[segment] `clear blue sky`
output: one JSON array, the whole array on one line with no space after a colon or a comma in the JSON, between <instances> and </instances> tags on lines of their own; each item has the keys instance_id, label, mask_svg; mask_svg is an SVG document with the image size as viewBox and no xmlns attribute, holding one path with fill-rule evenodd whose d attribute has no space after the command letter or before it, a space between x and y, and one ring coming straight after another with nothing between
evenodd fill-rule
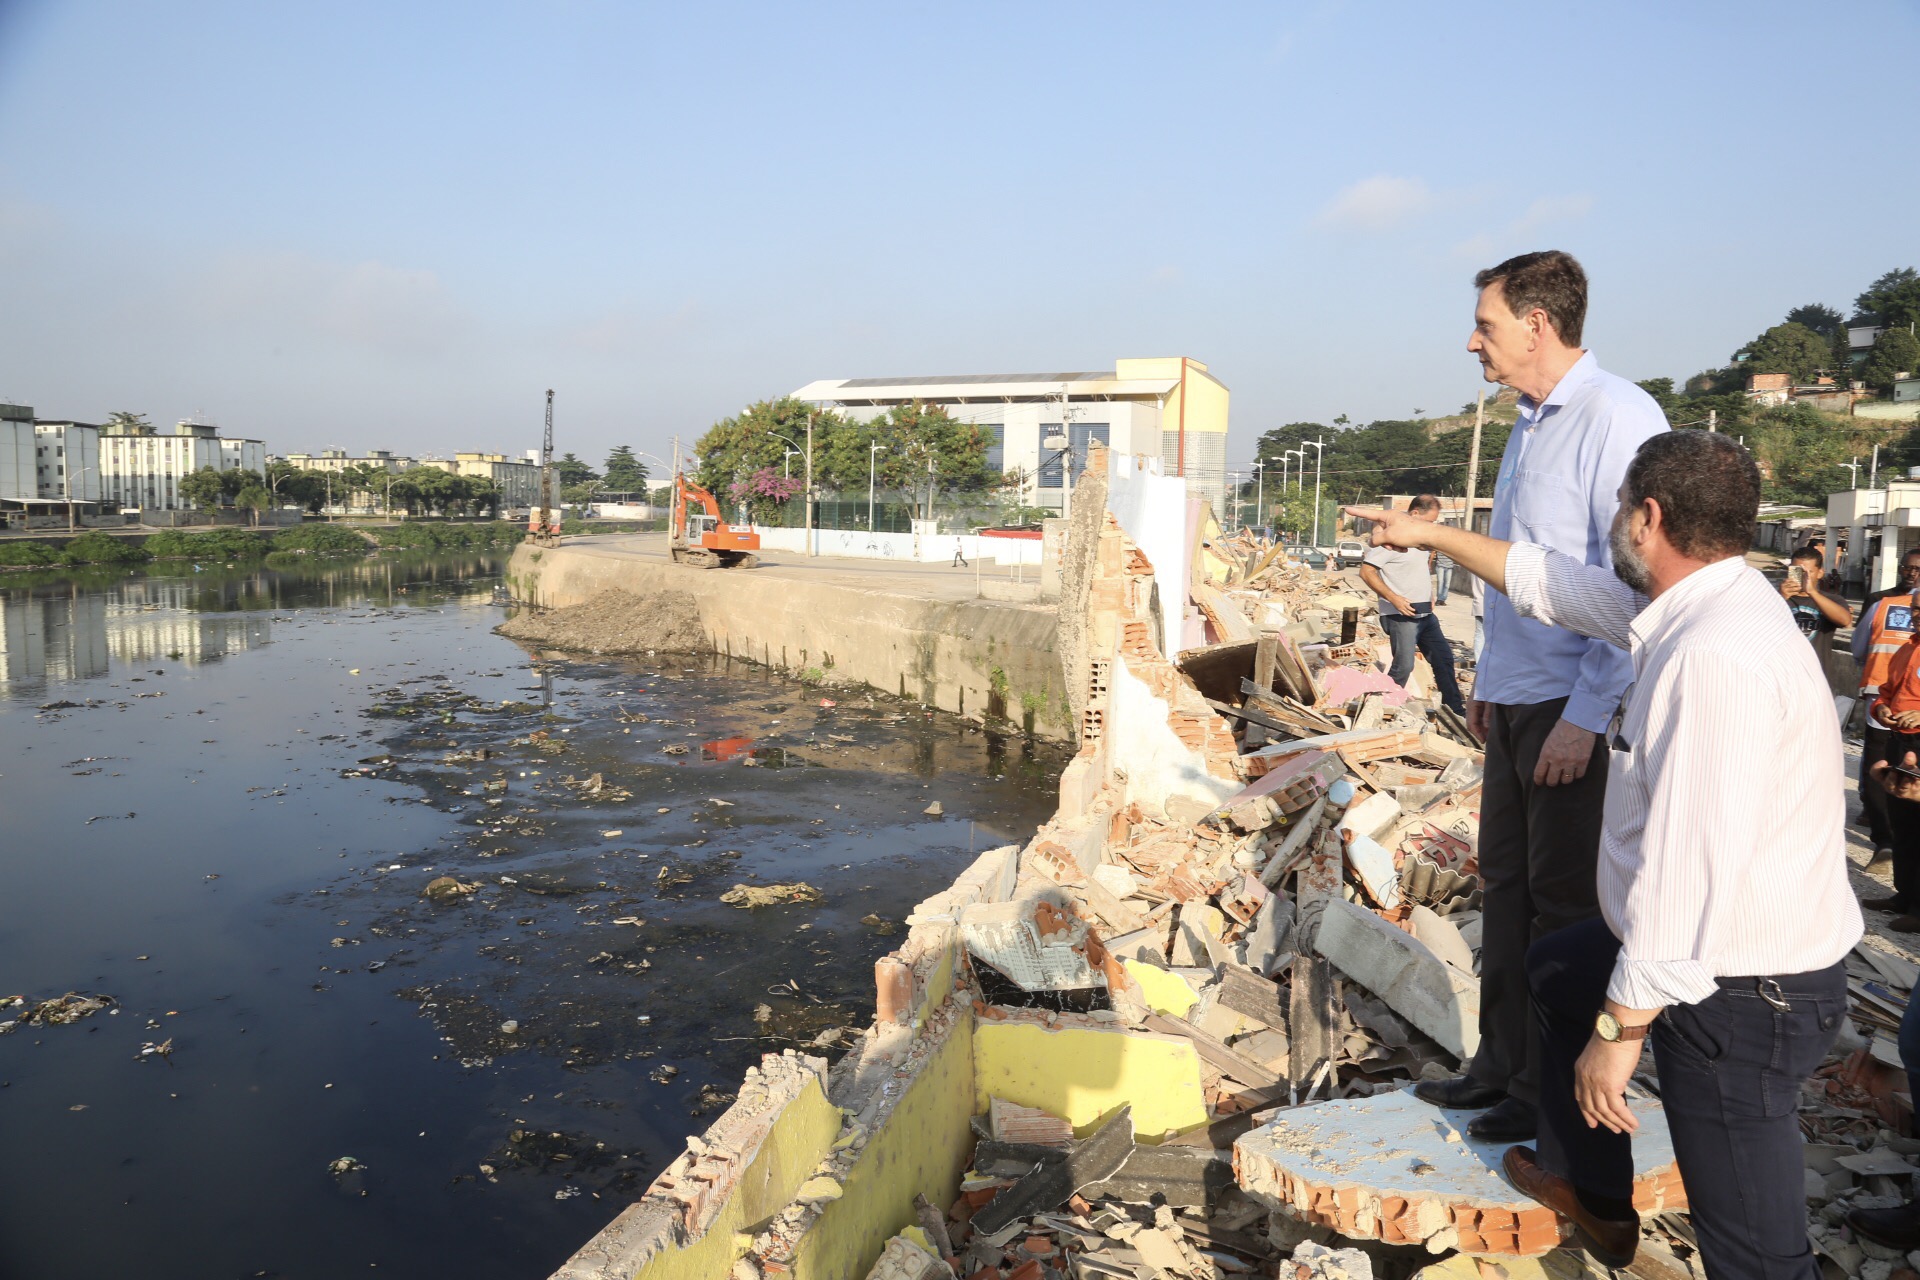
<instances>
[{"instance_id":1,"label":"clear blue sky","mask_svg":"<svg viewBox=\"0 0 1920 1280\"><path fill-rule=\"evenodd\" d=\"M1134 4L799 5L135 2L0 0L0 395L83 421L131 408L164 423L193 413L276 449L520 450L537 444L544 388L557 388L559 444L595 461L621 442L658 453L746 403L824 377L1103 368L1118 356L1186 354L1206 361L1232 390L1236 465L1269 425L1455 410L1479 386L1467 339L1473 271L1513 252L1557 245L1581 256L1594 282L1587 340L1605 365L1629 377L1684 376L1717 362L1797 303L1848 304L1881 271L1920 263L1920 167L1914 146L1920 11L1912 0L1848 4L1245 4L1174 8Z\"/></svg>"}]
</instances>

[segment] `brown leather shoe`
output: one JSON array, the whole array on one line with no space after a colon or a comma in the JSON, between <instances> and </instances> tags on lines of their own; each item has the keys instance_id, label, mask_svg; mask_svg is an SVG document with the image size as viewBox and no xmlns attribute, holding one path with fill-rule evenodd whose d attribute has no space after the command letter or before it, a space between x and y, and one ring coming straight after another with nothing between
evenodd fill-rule
<instances>
[{"instance_id":1,"label":"brown leather shoe","mask_svg":"<svg viewBox=\"0 0 1920 1280\"><path fill-rule=\"evenodd\" d=\"M1580 1203L1574 1187L1570 1182L1543 1169L1537 1162L1534 1149L1515 1145L1507 1150L1503 1158L1503 1171L1516 1188L1574 1224L1579 1243L1605 1265L1617 1269L1627 1267L1634 1260L1640 1233L1638 1219L1623 1221L1600 1219L1589 1213Z\"/></svg>"}]
</instances>

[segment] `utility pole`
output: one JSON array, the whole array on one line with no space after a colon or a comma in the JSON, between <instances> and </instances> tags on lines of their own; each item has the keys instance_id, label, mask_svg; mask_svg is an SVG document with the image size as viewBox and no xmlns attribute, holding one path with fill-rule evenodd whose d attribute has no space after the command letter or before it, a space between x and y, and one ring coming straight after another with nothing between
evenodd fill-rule
<instances>
[{"instance_id":1,"label":"utility pole","mask_svg":"<svg viewBox=\"0 0 1920 1280\"><path fill-rule=\"evenodd\" d=\"M1252 465L1257 477L1256 512L1256 519L1262 530L1266 527L1263 503L1265 459L1257 458Z\"/></svg>"},{"instance_id":2,"label":"utility pole","mask_svg":"<svg viewBox=\"0 0 1920 1280\"><path fill-rule=\"evenodd\" d=\"M1717 410L1710 409L1707 429L1710 433L1717 431Z\"/></svg>"},{"instance_id":3,"label":"utility pole","mask_svg":"<svg viewBox=\"0 0 1920 1280\"><path fill-rule=\"evenodd\" d=\"M880 447L876 439L870 439L870 448L869 452L870 462L868 527L870 535L874 532L875 502L876 458Z\"/></svg>"},{"instance_id":4,"label":"utility pole","mask_svg":"<svg viewBox=\"0 0 1920 1280\"><path fill-rule=\"evenodd\" d=\"M1314 507L1313 545L1317 547L1319 543L1319 528L1321 505L1321 471L1323 460L1323 450L1325 443L1322 439L1314 441L1303 441L1303 445L1310 445L1316 449L1316 481Z\"/></svg>"},{"instance_id":5,"label":"utility pole","mask_svg":"<svg viewBox=\"0 0 1920 1280\"><path fill-rule=\"evenodd\" d=\"M1283 472L1280 490L1283 501L1286 489L1291 451L1283 451L1280 456L1282 462Z\"/></svg>"},{"instance_id":6,"label":"utility pole","mask_svg":"<svg viewBox=\"0 0 1920 1280\"><path fill-rule=\"evenodd\" d=\"M534 540L538 543L550 545L558 539L553 537L550 498L552 482L553 426L553 390L547 389L540 480L540 502Z\"/></svg>"},{"instance_id":7,"label":"utility pole","mask_svg":"<svg viewBox=\"0 0 1920 1280\"><path fill-rule=\"evenodd\" d=\"M805 533L808 557L817 555L813 534L814 520L813 514L814 488L813 461L813 432L815 415L810 410L807 420L806 457Z\"/></svg>"},{"instance_id":8,"label":"utility pole","mask_svg":"<svg viewBox=\"0 0 1920 1280\"><path fill-rule=\"evenodd\" d=\"M1463 528L1468 532L1477 532L1474 523L1485 406L1485 393L1483 388L1478 392L1465 493L1465 512Z\"/></svg>"},{"instance_id":9,"label":"utility pole","mask_svg":"<svg viewBox=\"0 0 1920 1280\"><path fill-rule=\"evenodd\" d=\"M1238 512L1241 501L1239 478L1241 474L1238 470L1229 470L1228 475L1230 483L1231 503L1229 513L1229 533L1234 532L1238 524Z\"/></svg>"},{"instance_id":10,"label":"utility pole","mask_svg":"<svg viewBox=\"0 0 1920 1280\"><path fill-rule=\"evenodd\" d=\"M1880 445L1876 443L1873 447L1870 474L1869 489L1877 488L1877 468Z\"/></svg>"}]
</instances>

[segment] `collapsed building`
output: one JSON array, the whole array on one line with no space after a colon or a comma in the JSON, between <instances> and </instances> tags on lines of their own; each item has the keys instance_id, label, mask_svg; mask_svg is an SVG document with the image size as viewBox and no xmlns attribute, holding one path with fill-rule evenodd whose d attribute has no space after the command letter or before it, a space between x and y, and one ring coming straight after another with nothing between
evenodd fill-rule
<instances>
[{"instance_id":1,"label":"collapsed building","mask_svg":"<svg viewBox=\"0 0 1920 1280\"><path fill-rule=\"evenodd\" d=\"M904 944L875 963L875 1023L838 1063L792 1051L763 1058L730 1109L556 1274L563 1280L798 1280L1273 1276L1580 1275L1587 1266L1553 1212L1517 1193L1498 1173L1503 1146L1466 1138L1465 1117L1414 1101L1412 1080L1457 1072L1478 1041L1480 744L1432 698L1423 658L1405 690L1384 678L1386 638L1346 580L1294 564L1248 537L1222 538L1207 509L1152 463L1094 452L1066 544L1060 641L1080 747L1061 778L1059 812L1024 845L992 849L910 915ZM1900 1103L1884 1043L1916 975L1901 958L1881 951L1858 958L1868 1031L1813 1087L1826 1128L1816 1244L1849 1275L1869 1259L1836 1225L1846 1204L1895 1194L1907 1147L1887 1145ZM1629 1090L1637 1116L1635 1202L1647 1227L1636 1275L1697 1276L1682 1185L1649 1080Z\"/></svg>"}]
</instances>

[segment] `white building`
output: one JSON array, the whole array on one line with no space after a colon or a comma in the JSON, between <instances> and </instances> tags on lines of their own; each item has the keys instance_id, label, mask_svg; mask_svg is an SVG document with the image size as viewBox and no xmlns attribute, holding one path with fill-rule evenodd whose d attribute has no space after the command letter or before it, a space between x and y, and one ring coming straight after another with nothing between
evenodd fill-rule
<instances>
[{"instance_id":1,"label":"white building","mask_svg":"<svg viewBox=\"0 0 1920 1280\"><path fill-rule=\"evenodd\" d=\"M101 497L100 434L97 425L75 422L35 421L34 428L36 443L37 497L62 503L91 504L99 502Z\"/></svg>"},{"instance_id":2,"label":"white building","mask_svg":"<svg viewBox=\"0 0 1920 1280\"><path fill-rule=\"evenodd\" d=\"M39 496L36 468L36 438L33 427L33 411L31 407L0 403L0 503L24 504L33 502Z\"/></svg>"},{"instance_id":3,"label":"white building","mask_svg":"<svg viewBox=\"0 0 1920 1280\"><path fill-rule=\"evenodd\" d=\"M1004 475L1016 478L1024 505L1062 508L1065 479L1063 450L1047 447L1044 441L1063 435L1069 440L1074 477L1084 470L1088 441L1100 440L1117 454L1162 458L1167 475L1186 475L1191 493L1208 498L1218 511L1224 511L1229 391L1199 361L1184 357L1117 360L1114 371L834 379L815 381L792 393L795 399L838 409L855 420L871 420L894 407L918 402L942 407L956 419L980 425L990 432L988 463Z\"/></svg>"},{"instance_id":4,"label":"white building","mask_svg":"<svg viewBox=\"0 0 1920 1280\"><path fill-rule=\"evenodd\" d=\"M98 439L103 501L141 510L180 510L192 506L178 495L179 481L201 468L210 466L220 470L243 469L264 476L266 465L265 445L259 440L219 437L215 426L184 421L175 425L173 434L145 436L103 435Z\"/></svg>"}]
</instances>

